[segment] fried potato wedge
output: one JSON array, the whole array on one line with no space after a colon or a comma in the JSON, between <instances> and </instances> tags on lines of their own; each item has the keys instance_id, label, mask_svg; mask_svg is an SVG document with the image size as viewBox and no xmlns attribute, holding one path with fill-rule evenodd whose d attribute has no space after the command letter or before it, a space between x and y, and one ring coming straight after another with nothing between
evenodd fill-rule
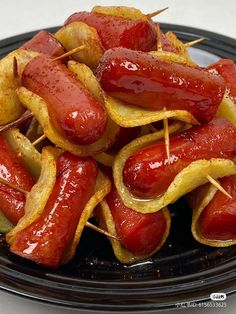
<instances>
[{"instance_id":1,"label":"fried potato wedge","mask_svg":"<svg viewBox=\"0 0 236 314\"><path fill-rule=\"evenodd\" d=\"M91 12L96 13L100 13L100 14L116 16L122 17L127 19L136 20L148 20L148 17L144 14L138 9L132 7L122 6L94 6Z\"/></svg>"},{"instance_id":2,"label":"fried potato wedge","mask_svg":"<svg viewBox=\"0 0 236 314\"><path fill-rule=\"evenodd\" d=\"M78 61L85 64L93 69L95 69L99 62L104 52L104 48L103 47L100 39L95 28L91 27L86 24L82 22L73 22L61 28L56 32L55 36L59 42L63 45L67 52L84 44L84 49L77 53L73 54L73 58Z\"/></svg>"},{"instance_id":3,"label":"fried potato wedge","mask_svg":"<svg viewBox=\"0 0 236 314\"><path fill-rule=\"evenodd\" d=\"M232 175L236 173L236 166L233 161L225 159L215 158L208 160L199 160L195 161L178 173L164 194L160 197L153 199L147 199L143 200L133 196L126 187L123 182L123 170L127 159L136 152L164 137L164 129L155 133L143 136L133 141L124 147L118 154L113 165L113 173L115 185L120 196L126 206L139 212L146 213L155 212L165 207L169 204L172 204L182 196L190 192L199 186L208 182L207 175L209 175L215 179L226 176ZM169 129L170 133L176 132L180 126L177 124L172 124Z\"/></svg>"},{"instance_id":4,"label":"fried potato wedge","mask_svg":"<svg viewBox=\"0 0 236 314\"><path fill-rule=\"evenodd\" d=\"M41 159L41 172L40 176L38 180L29 193L26 198L25 208L25 212L24 216L20 219L18 223L6 236L7 243L11 245L14 241L18 233L19 232L27 227L34 221L39 218L41 214L44 210L46 204L55 184L57 171L56 166L56 160L59 152L56 148L50 147L46 147L42 150Z\"/></svg>"},{"instance_id":5,"label":"fried potato wedge","mask_svg":"<svg viewBox=\"0 0 236 314\"><path fill-rule=\"evenodd\" d=\"M165 242L169 234L171 222L171 218L169 210L166 208L164 208L163 211L166 221L166 229L161 242L157 248L152 252L150 254L141 256L135 255L134 254L130 252L121 245L120 241L112 238L108 238L112 246L113 250L114 253L117 259L122 263L127 264L131 264L135 262L140 261L149 257L156 253L163 245ZM108 205L106 201L104 199L96 210L96 216L99 220L99 224L103 229L107 230L110 234L116 236L114 237L118 237L115 226L114 220Z\"/></svg>"},{"instance_id":6,"label":"fried potato wedge","mask_svg":"<svg viewBox=\"0 0 236 314\"><path fill-rule=\"evenodd\" d=\"M24 112L24 108L20 102L17 95L15 91L17 87L21 86L21 76L25 66L32 58L38 55L38 52L27 51L23 49L18 49L7 55L7 56L0 60L0 125L4 125L17 119ZM17 75L15 72L17 68Z\"/></svg>"},{"instance_id":7,"label":"fried potato wedge","mask_svg":"<svg viewBox=\"0 0 236 314\"><path fill-rule=\"evenodd\" d=\"M188 197L188 200L191 207L193 211L191 229L193 235L196 240L201 243L209 246L216 247L227 247L236 244L236 240L224 241L214 240L205 238L200 232L198 222L201 214L205 208L210 202L213 198L216 192L217 192L217 188L214 186L210 184L205 184L192 192Z\"/></svg>"}]
</instances>

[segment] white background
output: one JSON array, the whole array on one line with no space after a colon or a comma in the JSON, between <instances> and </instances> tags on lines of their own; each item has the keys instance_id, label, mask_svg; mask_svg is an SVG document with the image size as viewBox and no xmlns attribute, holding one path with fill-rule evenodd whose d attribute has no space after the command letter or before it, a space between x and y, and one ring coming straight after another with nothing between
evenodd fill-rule
<instances>
[{"instance_id":1,"label":"white background","mask_svg":"<svg viewBox=\"0 0 236 314\"><path fill-rule=\"evenodd\" d=\"M163 7L169 6L169 10L158 17L158 21L195 27L220 33L231 37L236 38L236 0L160 0L124 1L118 0L112 1L66 0L41 0L37 1L33 0L0 0L0 40L18 34L34 30L63 24L63 23L68 16L76 11L89 10L95 5L127 5L137 7L147 13ZM0 291L0 314L63 314L76 313L76 311L69 311L62 309L58 309L16 297ZM192 309L182 310L182 313L221 313L232 314L236 312L236 296L227 299L227 309ZM177 311L170 311L174 314Z\"/></svg>"}]
</instances>

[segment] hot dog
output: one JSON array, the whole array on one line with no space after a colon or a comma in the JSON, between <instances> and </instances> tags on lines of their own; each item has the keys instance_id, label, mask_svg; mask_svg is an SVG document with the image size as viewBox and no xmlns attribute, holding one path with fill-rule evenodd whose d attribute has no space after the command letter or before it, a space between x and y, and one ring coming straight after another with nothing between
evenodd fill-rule
<instances>
[{"instance_id":1,"label":"hot dog","mask_svg":"<svg viewBox=\"0 0 236 314\"><path fill-rule=\"evenodd\" d=\"M225 89L225 85L223 79L217 75L212 74L202 69L189 67L185 65L169 62L155 58L146 53L131 50L124 48L114 48L105 52L97 69L97 77L101 84L102 88L113 96L132 104L162 111L165 106L167 110L181 109L189 111L200 122L206 123L212 119L224 95Z\"/></svg>"},{"instance_id":2,"label":"hot dog","mask_svg":"<svg viewBox=\"0 0 236 314\"><path fill-rule=\"evenodd\" d=\"M85 158L77 157L65 151L58 159L57 164L57 177L55 185L41 216L26 228L18 233L10 249L14 253L42 265L53 268L58 267L61 263L67 248L73 239L76 228L84 207L94 191L97 175L97 167L95 162L90 158Z\"/></svg>"},{"instance_id":3,"label":"hot dog","mask_svg":"<svg viewBox=\"0 0 236 314\"><path fill-rule=\"evenodd\" d=\"M125 47L136 50L146 51L155 50L156 46L156 39L157 35L153 26L149 21L141 20L131 20L123 17L101 14L99 13L80 12L72 14L66 21L65 26L73 22L78 21L83 22L92 27L96 29L103 45L105 49L116 47Z\"/></svg>"},{"instance_id":4,"label":"hot dog","mask_svg":"<svg viewBox=\"0 0 236 314\"><path fill-rule=\"evenodd\" d=\"M117 234L123 246L130 252L136 255L145 256L149 255L160 245L167 227L166 217L164 215L162 211L156 213L146 214L139 213L125 206L117 191L113 185L110 193L106 197L106 199L115 223Z\"/></svg>"},{"instance_id":5,"label":"hot dog","mask_svg":"<svg viewBox=\"0 0 236 314\"><path fill-rule=\"evenodd\" d=\"M182 133L170 137L170 165L167 159L164 140L160 141L137 152L127 160L123 172L123 179L124 183L133 194L140 197L149 198L156 197L162 195L179 172L190 164L194 160L217 158L222 158L231 159L236 156L236 129L231 123L224 119L216 118L207 124L194 127Z\"/></svg>"},{"instance_id":6,"label":"hot dog","mask_svg":"<svg viewBox=\"0 0 236 314\"><path fill-rule=\"evenodd\" d=\"M105 129L107 121L107 115L105 109L99 102L66 67L59 61L51 58L45 55L41 55L30 61L25 68L22 77L22 85L42 97L47 102L49 115L57 131L68 139L78 144L89 144L94 142L101 137Z\"/></svg>"},{"instance_id":7,"label":"hot dog","mask_svg":"<svg viewBox=\"0 0 236 314\"><path fill-rule=\"evenodd\" d=\"M217 191L213 198L209 203L204 209L201 214L198 223L198 227L201 234L206 239L223 241L236 240L236 175L232 176L226 177L219 179L219 182L224 189L229 193L232 198L228 197L219 191Z\"/></svg>"},{"instance_id":8,"label":"hot dog","mask_svg":"<svg viewBox=\"0 0 236 314\"><path fill-rule=\"evenodd\" d=\"M32 187L34 183L33 177L29 172L24 166L20 159L7 142L1 134L0 137L0 178L1 178L24 190L29 191ZM18 221L24 214L25 194L14 189L0 182L0 211L9 219L11 223L15 225Z\"/></svg>"},{"instance_id":9,"label":"hot dog","mask_svg":"<svg viewBox=\"0 0 236 314\"><path fill-rule=\"evenodd\" d=\"M228 94L232 97L233 100L236 104L236 66L233 60L227 59L221 59L215 63L208 66L209 71L213 73L216 73L222 76L225 82L227 89Z\"/></svg>"},{"instance_id":10,"label":"hot dog","mask_svg":"<svg viewBox=\"0 0 236 314\"><path fill-rule=\"evenodd\" d=\"M60 43L53 35L46 31L41 31L34 36L21 47L22 48L26 50L34 51L52 56L53 57L57 57L65 53L65 51L63 47Z\"/></svg>"}]
</instances>

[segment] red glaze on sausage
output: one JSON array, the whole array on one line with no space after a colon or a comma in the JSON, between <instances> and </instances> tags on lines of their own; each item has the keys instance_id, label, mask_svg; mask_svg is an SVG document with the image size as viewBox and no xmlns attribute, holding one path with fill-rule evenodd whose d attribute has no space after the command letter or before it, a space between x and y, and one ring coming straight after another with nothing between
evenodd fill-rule
<instances>
[{"instance_id":1,"label":"red glaze on sausage","mask_svg":"<svg viewBox=\"0 0 236 314\"><path fill-rule=\"evenodd\" d=\"M101 137L105 129L107 122L107 116L105 108L98 101L67 68L61 61L53 59L45 55L40 55L31 60L26 66L23 72L22 79L23 86L40 96L45 100L48 106L48 111L53 124L59 133L68 139L78 144L89 144L94 142Z\"/></svg>"},{"instance_id":2,"label":"red glaze on sausage","mask_svg":"<svg viewBox=\"0 0 236 314\"><path fill-rule=\"evenodd\" d=\"M108 15L97 13L82 12L72 14L66 21L65 24L66 25L76 21L83 22L92 27L96 29L103 45L105 49L109 49L115 47L126 47L134 50L147 51L156 50L157 37L155 29L151 23L152 22L141 20L132 20L117 16Z\"/></svg>"},{"instance_id":3,"label":"red glaze on sausage","mask_svg":"<svg viewBox=\"0 0 236 314\"><path fill-rule=\"evenodd\" d=\"M160 110L166 107L167 110L172 110L181 109L186 110L193 114L198 121L205 123L211 120L215 114L225 92L225 85L223 79L219 76L199 68L192 68L185 65L160 60L146 53L138 51L134 51L124 48L115 48L105 52L98 66L96 75L101 84L103 89L112 95L120 99L135 105Z\"/></svg>"},{"instance_id":4,"label":"red glaze on sausage","mask_svg":"<svg viewBox=\"0 0 236 314\"><path fill-rule=\"evenodd\" d=\"M26 228L19 232L15 240L10 249L14 253L20 256L31 260L39 264L52 268L57 268L61 263L64 255L73 238L80 218L86 204L93 193L95 186L97 175L97 167L95 162L90 158L83 158L75 156L65 151L59 158L57 162L57 170L58 174L54 188L48 200L43 213L39 218Z\"/></svg>"},{"instance_id":5,"label":"red glaze on sausage","mask_svg":"<svg viewBox=\"0 0 236 314\"><path fill-rule=\"evenodd\" d=\"M235 103L236 105L236 65L233 60L227 59L220 59L219 61L215 63L210 65L208 68L210 72L215 73L216 73L222 76L225 82L227 89L228 94L230 95Z\"/></svg>"},{"instance_id":6,"label":"red glaze on sausage","mask_svg":"<svg viewBox=\"0 0 236 314\"><path fill-rule=\"evenodd\" d=\"M151 253L160 245L167 226L166 220L164 215L162 211L154 213L145 214L139 213L125 206L119 195L113 184L113 186L110 193L106 196L106 200L108 204L115 223L117 234L120 239L123 246L129 251L136 255L148 255Z\"/></svg>"},{"instance_id":7,"label":"red glaze on sausage","mask_svg":"<svg viewBox=\"0 0 236 314\"><path fill-rule=\"evenodd\" d=\"M57 57L65 53L65 51L63 47L59 41L50 33L46 31L41 31L34 36L21 47L22 48L26 50L34 51L52 56L53 57Z\"/></svg>"},{"instance_id":8,"label":"red glaze on sausage","mask_svg":"<svg viewBox=\"0 0 236 314\"><path fill-rule=\"evenodd\" d=\"M25 167L16 153L10 146L1 134L0 137L0 178L5 180L17 187L21 188L26 191L30 191L34 183L33 178L29 172ZM19 219L24 215L25 196L26 195L2 183L0 183L0 209L6 217L12 224L16 225Z\"/></svg>"},{"instance_id":9,"label":"red glaze on sausage","mask_svg":"<svg viewBox=\"0 0 236 314\"><path fill-rule=\"evenodd\" d=\"M226 177L219 179L220 185L232 196L232 200L221 192L217 191L214 197L206 207L201 214L199 221L199 228L201 233L206 239L215 240L227 241L228 240L236 240L236 175L232 176Z\"/></svg>"},{"instance_id":10,"label":"red glaze on sausage","mask_svg":"<svg viewBox=\"0 0 236 314\"><path fill-rule=\"evenodd\" d=\"M236 156L236 129L231 123L224 119L218 118L204 125L194 127L178 135L170 136L170 164L168 164L165 145L163 140L158 141L157 143L147 147L136 153L127 159L123 172L123 177L124 183L134 195L146 198L161 196L166 190L177 174L195 160L217 158L222 158L231 159Z\"/></svg>"}]
</instances>

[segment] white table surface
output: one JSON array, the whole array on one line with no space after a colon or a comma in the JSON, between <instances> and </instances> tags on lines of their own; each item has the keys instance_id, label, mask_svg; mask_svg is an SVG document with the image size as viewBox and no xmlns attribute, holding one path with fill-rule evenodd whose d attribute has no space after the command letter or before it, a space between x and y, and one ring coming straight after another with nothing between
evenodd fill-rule
<instances>
[{"instance_id":1,"label":"white table surface","mask_svg":"<svg viewBox=\"0 0 236 314\"><path fill-rule=\"evenodd\" d=\"M158 21L195 27L220 33L231 37L236 38L236 0L160 0L156 1L152 0L133 0L127 1L115 0L109 1L99 0L95 1L85 0L16 0L0 0L0 40L12 36L22 33L42 28L61 25L68 16L76 11L89 10L95 5L125 5L137 7L147 13L163 7L169 6L169 10L158 16ZM17 297L0 291L0 314L32 314L62 314L76 313L76 311L55 308ZM236 312L236 295L227 299L227 307L224 309L190 309L182 310L183 313L214 313L221 313L232 314ZM170 313L178 312L174 310Z\"/></svg>"}]
</instances>

